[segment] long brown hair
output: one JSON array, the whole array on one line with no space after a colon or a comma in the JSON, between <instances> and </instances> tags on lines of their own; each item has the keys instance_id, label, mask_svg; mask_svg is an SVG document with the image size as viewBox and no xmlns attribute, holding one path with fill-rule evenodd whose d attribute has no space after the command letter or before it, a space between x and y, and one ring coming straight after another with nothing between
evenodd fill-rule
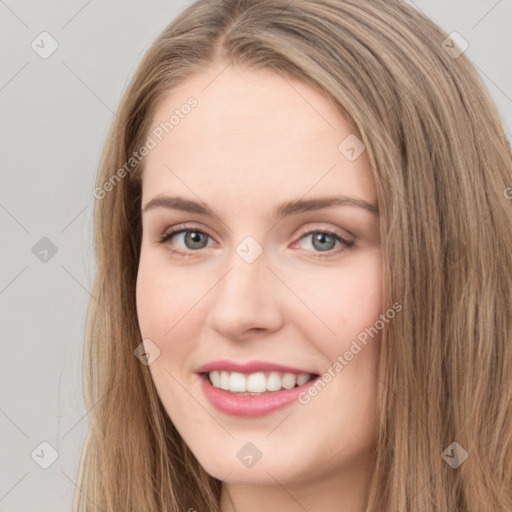
<instances>
[{"instance_id":1,"label":"long brown hair","mask_svg":"<svg viewBox=\"0 0 512 512\"><path fill-rule=\"evenodd\" d=\"M503 512L512 510L512 199L512 155L501 118L473 66L439 27L408 5L398 0L197 0L172 22L149 49L124 95L104 149L97 180L94 226L97 268L88 315L84 364L86 403L89 413L89 431L83 450L73 510L115 512L218 511L221 482L205 472L177 432L159 400L147 367L133 353L142 340L137 320L135 289L141 239L141 175L144 159L132 160L147 139L153 112L165 96L183 80L216 62L270 70L310 83L327 95L365 145L375 180L379 207L383 265L384 310L398 300L404 309L382 332L378 398L380 406L379 434L367 511L392 512L418 511Z\"/></svg>"}]
</instances>

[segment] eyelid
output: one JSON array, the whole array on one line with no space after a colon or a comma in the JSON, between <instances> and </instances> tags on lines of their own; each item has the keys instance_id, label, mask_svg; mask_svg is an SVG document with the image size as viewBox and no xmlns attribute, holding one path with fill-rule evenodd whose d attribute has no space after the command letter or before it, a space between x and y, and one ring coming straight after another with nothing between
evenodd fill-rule
<instances>
[{"instance_id":1,"label":"eyelid","mask_svg":"<svg viewBox=\"0 0 512 512\"><path fill-rule=\"evenodd\" d=\"M342 243L345 247L334 250L325 251L325 255L322 251L305 251L314 253L310 257L314 259L322 259L333 258L345 250L353 246L355 242L352 238L356 238L348 231L351 236L347 237L339 232L341 228L335 228L327 227L318 224L311 226L310 224L302 227L297 235L293 236L295 240L292 244L292 246L298 243L304 236L319 232L327 234L335 238ZM215 241L217 241L208 232L194 223L184 223L167 229L161 234L156 242L157 246L165 243L174 236L187 231L194 231L205 235ZM167 249L171 252L186 257L193 257L197 252L198 254L202 251Z\"/></svg>"},{"instance_id":2,"label":"eyelid","mask_svg":"<svg viewBox=\"0 0 512 512\"><path fill-rule=\"evenodd\" d=\"M214 237L206 230L196 224L190 224L184 223L186 224L182 224L168 228L160 235L158 235L157 243L164 243L166 238L171 237L180 233L184 231L193 231L201 233L216 241Z\"/></svg>"},{"instance_id":3,"label":"eyelid","mask_svg":"<svg viewBox=\"0 0 512 512\"><path fill-rule=\"evenodd\" d=\"M303 236L312 232L329 232L343 239L347 242L351 242L355 241L355 235L349 231L345 229L343 230L349 235L347 236L342 233L340 228L336 227L326 227L324 223L313 223L312 227L310 222L307 226L301 228L298 235L296 235L299 239Z\"/></svg>"},{"instance_id":4,"label":"eyelid","mask_svg":"<svg viewBox=\"0 0 512 512\"><path fill-rule=\"evenodd\" d=\"M165 230L162 235L158 235L160 239L162 239L171 233L176 234L182 231L189 230L194 230L204 234L215 240L215 238L206 230L194 223L189 223L191 224L184 223ZM345 235L339 233L339 228L326 228L324 223L313 223L314 225L303 226L295 236L299 238L313 231L329 231L334 233L347 241L349 241ZM344 232L348 233L349 237L356 238L354 234L344 228Z\"/></svg>"}]
</instances>

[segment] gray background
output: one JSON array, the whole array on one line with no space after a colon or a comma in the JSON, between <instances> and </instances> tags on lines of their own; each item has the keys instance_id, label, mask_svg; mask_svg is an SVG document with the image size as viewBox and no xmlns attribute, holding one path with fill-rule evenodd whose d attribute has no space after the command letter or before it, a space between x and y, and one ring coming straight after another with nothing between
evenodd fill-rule
<instances>
[{"instance_id":1,"label":"gray background","mask_svg":"<svg viewBox=\"0 0 512 512\"><path fill-rule=\"evenodd\" d=\"M0 487L0 512L70 511L80 450L88 424L82 393L82 357L85 317L95 267L92 249L93 189L102 146L121 96L144 52L165 26L189 3L181 0L124 1L118 0L28 1L0 0L1 73L0 88L2 154L0 201L1 244L0 291L2 336L0 418L2 457ZM471 1L417 0L413 3L448 32L457 31L470 43L466 53L476 66L501 112L509 137L512 126L512 0L475 0ZM60 46L45 60L30 46L43 30L49 32ZM52 449L40 443L49 443L59 456L46 470L39 465L51 462ZM41 252L48 248L42 237L48 237L58 252Z\"/></svg>"}]
</instances>

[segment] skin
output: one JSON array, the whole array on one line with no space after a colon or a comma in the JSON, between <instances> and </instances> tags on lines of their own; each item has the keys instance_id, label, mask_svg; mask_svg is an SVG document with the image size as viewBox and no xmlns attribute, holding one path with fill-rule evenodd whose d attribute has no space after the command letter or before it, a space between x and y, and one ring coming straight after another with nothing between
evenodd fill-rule
<instances>
[{"instance_id":1,"label":"skin","mask_svg":"<svg viewBox=\"0 0 512 512\"><path fill-rule=\"evenodd\" d=\"M347 350L358 334L374 324L382 312L381 263L378 214L350 204L295 214L277 221L270 214L283 201L336 195L349 196L376 203L375 185L365 151L351 162L337 149L341 141L354 132L325 95L307 84L266 71L235 67L218 64L193 76L167 96L154 113L152 127L164 121L192 95L199 103L145 158L142 207L157 195L175 195L207 204L217 217L159 207L142 212L143 234L136 292L139 324L143 338L148 338L160 349L160 356L148 367L162 403L183 438L208 473L223 481L221 511L255 511L364 512L377 432L377 406L376 402L379 336L375 336L306 406L296 402L268 415L252 419L230 416L215 409L202 393L197 368L210 361L224 359L240 362L263 360L324 373ZM193 224L189 231L203 231L199 249L180 232L163 244L157 244L160 235L184 223ZM253 263L247 263L235 250L247 236L253 236L264 251ZM237 458L237 453L247 442L255 444L263 457L249 469ZM313 236L326 228L355 243L349 248L329 237L323 245L313 243ZM170 252L170 248L190 254L184 258Z\"/></svg>"}]
</instances>

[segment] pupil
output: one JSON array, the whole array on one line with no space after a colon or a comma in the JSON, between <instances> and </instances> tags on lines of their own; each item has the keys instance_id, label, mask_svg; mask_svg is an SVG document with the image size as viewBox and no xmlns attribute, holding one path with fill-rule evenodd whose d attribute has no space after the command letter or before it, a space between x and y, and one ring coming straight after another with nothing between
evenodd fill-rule
<instances>
[{"instance_id":1,"label":"pupil","mask_svg":"<svg viewBox=\"0 0 512 512\"><path fill-rule=\"evenodd\" d=\"M317 247L316 246L315 242L319 242L322 244L324 244L326 238L330 238L334 243L334 239L330 235L323 233L318 233L317 235L313 237L313 244L315 248L319 248L321 250L325 250L326 246L324 245L319 245L321 246ZM333 248L330 246L327 249Z\"/></svg>"},{"instance_id":2,"label":"pupil","mask_svg":"<svg viewBox=\"0 0 512 512\"><path fill-rule=\"evenodd\" d=\"M200 244L202 234L192 231L188 232L187 231L186 238L185 236L187 242L191 242L192 247L189 248L201 248L200 246L198 247L194 244Z\"/></svg>"}]
</instances>

